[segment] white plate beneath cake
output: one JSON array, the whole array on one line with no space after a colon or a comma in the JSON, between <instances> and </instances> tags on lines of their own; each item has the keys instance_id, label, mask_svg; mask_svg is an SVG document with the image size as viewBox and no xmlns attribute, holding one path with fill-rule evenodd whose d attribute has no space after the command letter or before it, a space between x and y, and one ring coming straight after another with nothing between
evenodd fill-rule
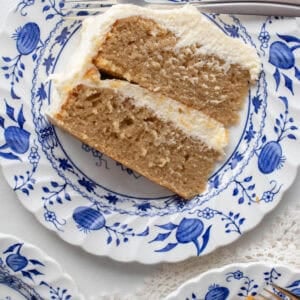
<instances>
[{"instance_id":1,"label":"white plate beneath cake","mask_svg":"<svg viewBox=\"0 0 300 300\"><path fill-rule=\"evenodd\" d=\"M241 116L241 123L230 131L231 143L227 150L227 157L215 170L209 180L207 190L187 203L175 195L74 139L70 136L49 124L45 115L50 103L53 91L51 82L47 81L48 76L62 68L78 41L80 22L63 21L63 1L22 1L9 16L4 31L0 34L1 64L0 74L2 82L0 97L0 159L4 175L24 206L35 215L41 224L54 231L64 240L96 255L103 255L119 261L137 261L148 264L163 262L177 262L193 256L206 254L221 246L231 243L258 224L279 202L283 193L293 183L300 160L297 150L300 145L300 103L296 96L300 91L300 39L299 20L271 17L265 18L240 18L212 14L206 16L226 33L256 47L264 66L258 83L249 93L248 102Z\"/></svg>"},{"instance_id":2,"label":"white plate beneath cake","mask_svg":"<svg viewBox=\"0 0 300 300\"><path fill-rule=\"evenodd\" d=\"M47 299L64 300L72 299L75 300L83 299L71 277L63 272L61 268L55 261L33 245L28 244L16 237L4 234L0 234L0 299L7 300L20 300L24 299L37 300Z\"/></svg>"},{"instance_id":3,"label":"white plate beneath cake","mask_svg":"<svg viewBox=\"0 0 300 300\"><path fill-rule=\"evenodd\" d=\"M189 280L183 284L175 291L170 294L165 300L196 300L200 299L211 300L228 300L249 299L246 297L254 297L263 292L263 289L266 288L275 293L283 300L288 300L288 298L283 295L277 290L272 287L271 284L275 284L285 288L296 295L300 296L300 271L286 266L278 265L274 265L270 263L266 263L254 262L256 263L242 264L235 264L224 266L223 268L210 270L196 277Z\"/></svg>"}]
</instances>

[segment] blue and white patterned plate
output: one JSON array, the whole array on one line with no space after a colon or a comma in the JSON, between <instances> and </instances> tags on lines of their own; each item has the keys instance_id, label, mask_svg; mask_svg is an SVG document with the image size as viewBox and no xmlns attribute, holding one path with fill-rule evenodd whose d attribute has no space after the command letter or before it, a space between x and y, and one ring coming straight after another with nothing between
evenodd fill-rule
<instances>
[{"instance_id":1,"label":"blue and white patterned plate","mask_svg":"<svg viewBox=\"0 0 300 300\"><path fill-rule=\"evenodd\" d=\"M78 42L80 22L62 21L64 1L54 0L22 0L9 16L5 29L0 36L0 75L1 79L0 100L0 159L6 179L19 197L22 204L36 216L42 224L58 233L61 238L96 255L105 255L120 261L137 261L150 264L164 261L175 262L193 256L206 254L223 245L231 243L260 222L265 214L271 211L278 203L283 193L293 182L300 159L297 152L299 148L300 103L296 96L300 94L300 32L297 20L280 18L240 18L211 14L205 16L225 33L255 47L262 59L263 69L257 85L251 89L239 125L230 130L231 143L227 150L227 157L216 169L210 178L207 191L186 203L169 191L154 184L137 174L78 141L51 125L44 115L52 101L53 85L47 79L49 75L62 69Z\"/></svg>"},{"instance_id":2,"label":"blue and white patterned plate","mask_svg":"<svg viewBox=\"0 0 300 300\"><path fill-rule=\"evenodd\" d=\"M0 300L41 300L45 299L60 300L75 300L84 299L79 294L78 290L70 276L63 273L60 266L56 262L34 246L26 243L15 237L3 234L0 234Z\"/></svg>"},{"instance_id":3,"label":"blue and white patterned plate","mask_svg":"<svg viewBox=\"0 0 300 300\"><path fill-rule=\"evenodd\" d=\"M167 297L166 300L235 300L244 299L242 300L252 299L266 288L275 293L283 300L288 300L289 298L283 295L271 286L272 283L285 288L297 295L300 296L300 270L296 270L285 266L275 266L271 264L259 263L251 263L249 264L234 264L223 267L225 268L216 269L206 272L199 276L188 281Z\"/></svg>"}]
</instances>

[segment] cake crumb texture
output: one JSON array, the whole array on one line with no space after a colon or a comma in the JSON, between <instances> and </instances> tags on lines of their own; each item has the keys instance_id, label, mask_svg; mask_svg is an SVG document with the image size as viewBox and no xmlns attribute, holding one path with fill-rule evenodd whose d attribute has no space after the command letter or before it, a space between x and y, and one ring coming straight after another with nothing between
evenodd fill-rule
<instances>
[{"instance_id":1,"label":"cake crumb texture","mask_svg":"<svg viewBox=\"0 0 300 300\"><path fill-rule=\"evenodd\" d=\"M169 123L164 122L147 108L134 106L133 99L125 98L115 90L108 88L100 88L78 85L71 93L59 112L52 117L52 121L77 138L98 150L107 154L112 158L133 169L153 181L168 188L184 198L189 199L205 190L208 178L217 160L222 156L220 152L210 148L200 140L192 139Z\"/></svg>"},{"instance_id":2,"label":"cake crumb texture","mask_svg":"<svg viewBox=\"0 0 300 300\"><path fill-rule=\"evenodd\" d=\"M152 20L137 16L133 16L118 20L114 23L111 29L106 35L94 60L95 65L102 71L137 84L154 92L167 96L203 112L227 126L235 124L239 121L239 112L243 105L251 80L249 70L243 68L237 64L229 64L216 56L201 54L201 43L176 49L177 39L175 34Z\"/></svg>"}]
</instances>

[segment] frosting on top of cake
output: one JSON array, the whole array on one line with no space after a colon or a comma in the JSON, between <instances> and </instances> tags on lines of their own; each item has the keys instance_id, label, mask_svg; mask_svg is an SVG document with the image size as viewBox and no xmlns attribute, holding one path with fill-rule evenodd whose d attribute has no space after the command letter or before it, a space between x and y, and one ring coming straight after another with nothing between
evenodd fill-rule
<instances>
[{"instance_id":1,"label":"frosting on top of cake","mask_svg":"<svg viewBox=\"0 0 300 300\"><path fill-rule=\"evenodd\" d=\"M223 124L205 114L200 111L196 110L170 98L153 93L137 85L125 81L117 80L104 80L95 85L91 82L83 82L83 84L98 88L110 88L120 95L120 101L130 98L134 105L138 107L145 107L150 110L160 119L167 123L171 122L174 127L179 129L187 135L195 139L203 141L209 148L213 148L224 155L224 149L228 143L228 133Z\"/></svg>"},{"instance_id":2,"label":"frosting on top of cake","mask_svg":"<svg viewBox=\"0 0 300 300\"><path fill-rule=\"evenodd\" d=\"M115 5L109 9L103 14L96 16L86 18L83 22L79 47L71 59L70 64L63 75L56 74L53 78L57 78L57 83L61 86L66 86L75 85L92 65L92 60L97 54L100 46L103 41L115 22L119 19L134 16L138 16L154 20L161 26L174 33L178 40L176 48L180 48L197 44L202 45L197 50L199 54L213 55L225 61L224 70L231 64L238 64L243 68L249 70L250 76L253 81L257 79L261 67L259 59L255 49L239 40L229 37L220 30L217 26L213 24L194 7L190 5L186 5L180 8L170 9L150 9L128 4L123 4L119 5Z\"/></svg>"}]
</instances>

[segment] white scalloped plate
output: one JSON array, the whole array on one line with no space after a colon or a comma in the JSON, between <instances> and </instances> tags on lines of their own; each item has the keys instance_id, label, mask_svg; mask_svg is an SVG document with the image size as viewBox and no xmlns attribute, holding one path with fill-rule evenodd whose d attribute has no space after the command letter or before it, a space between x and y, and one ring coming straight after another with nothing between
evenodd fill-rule
<instances>
[{"instance_id":1,"label":"white scalloped plate","mask_svg":"<svg viewBox=\"0 0 300 300\"><path fill-rule=\"evenodd\" d=\"M300 160L297 150L299 146L299 127L300 103L297 98L300 91L300 54L299 25L295 19L271 18L241 18L211 14L205 16L228 35L240 39L256 48L262 60L263 68L258 84L251 89L239 126L232 128L230 132L231 143L227 150L227 157L217 168L209 180L207 191L188 202L183 202L179 197L156 185L98 152L86 146L49 124L44 114L51 102L52 84L46 80L51 73L59 71L73 51L79 36L80 22L63 22L63 2L46 0L23 0L9 16L5 29L0 36L0 73L2 85L0 91L0 160L5 178L17 194L22 204L35 215L44 226L57 232L61 238L94 254L107 256L120 261L137 261L148 264L165 261L172 262L180 261L192 256L207 254L218 247L231 243L258 224L279 202L283 193L293 183Z\"/></svg>"},{"instance_id":2,"label":"white scalloped plate","mask_svg":"<svg viewBox=\"0 0 300 300\"><path fill-rule=\"evenodd\" d=\"M263 292L263 289L266 288L275 293L283 300L288 300L288 297L284 296L271 286L272 283L282 287L299 296L300 296L300 271L286 266L278 265L274 265L270 263L258 263L240 264L232 264L219 269L214 269L204 273L188 281L181 286L167 297L166 300L201 300L236 300L254 297Z\"/></svg>"},{"instance_id":3,"label":"white scalloped plate","mask_svg":"<svg viewBox=\"0 0 300 300\"><path fill-rule=\"evenodd\" d=\"M63 300L75 300L84 299L79 294L78 290L70 276L64 273L59 265L51 258L34 246L24 242L18 238L4 234L0 234L0 299L11 300L19 300L23 299L38 300L48 299Z\"/></svg>"}]
</instances>

